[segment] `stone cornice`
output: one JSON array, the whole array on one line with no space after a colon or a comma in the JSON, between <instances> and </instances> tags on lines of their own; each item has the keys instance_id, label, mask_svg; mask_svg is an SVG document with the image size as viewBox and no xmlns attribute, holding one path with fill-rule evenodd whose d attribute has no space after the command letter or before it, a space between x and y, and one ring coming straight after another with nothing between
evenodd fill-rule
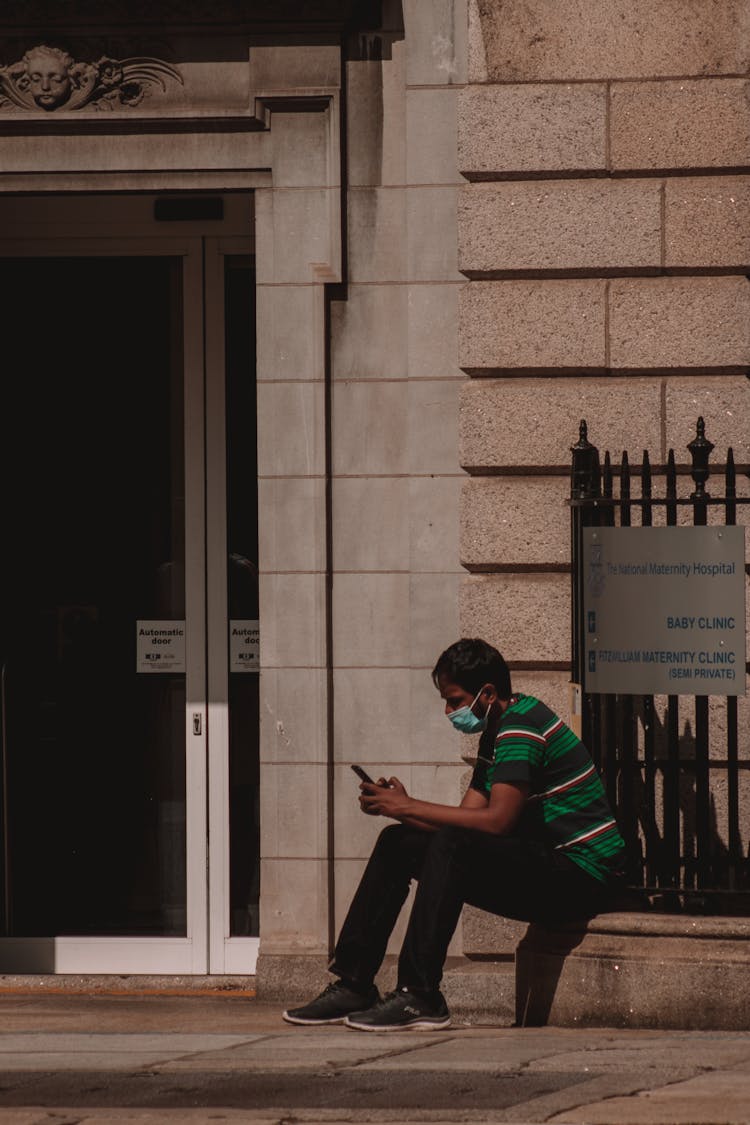
<instances>
[{"instance_id":1,"label":"stone cornice","mask_svg":"<svg viewBox=\"0 0 750 1125\"><path fill-rule=\"evenodd\" d=\"M173 30L195 26L239 26L244 28L293 27L330 29L373 28L379 25L381 0L104 0L77 0L76 5L65 5L56 0L24 0L24 4L8 5L0 17L0 35L41 29L74 32L83 27L158 27Z\"/></svg>"}]
</instances>

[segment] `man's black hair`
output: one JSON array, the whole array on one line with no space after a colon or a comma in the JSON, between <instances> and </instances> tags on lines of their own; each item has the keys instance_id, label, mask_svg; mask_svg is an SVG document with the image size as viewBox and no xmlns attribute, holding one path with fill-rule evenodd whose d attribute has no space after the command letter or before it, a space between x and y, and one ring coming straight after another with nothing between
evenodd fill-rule
<instances>
[{"instance_id":1,"label":"man's black hair","mask_svg":"<svg viewBox=\"0 0 750 1125\"><path fill-rule=\"evenodd\" d=\"M475 695L489 682L494 685L501 700L509 699L512 693L510 672L504 659L498 650L480 638L462 638L447 648L439 657L432 672L433 683L438 686L438 678L442 676Z\"/></svg>"}]
</instances>

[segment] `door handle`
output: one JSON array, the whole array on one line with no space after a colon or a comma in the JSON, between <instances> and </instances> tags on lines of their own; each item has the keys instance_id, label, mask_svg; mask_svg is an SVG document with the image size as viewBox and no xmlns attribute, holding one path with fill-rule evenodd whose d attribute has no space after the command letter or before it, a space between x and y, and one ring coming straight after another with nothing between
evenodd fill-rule
<instances>
[{"instance_id":1,"label":"door handle","mask_svg":"<svg viewBox=\"0 0 750 1125\"><path fill-rule=\"evenodd\" d=\"M202 716L200 712L194 712L192 718L192 724L193 734L199 736L202 732Z\"/></svg>"}]
</instances>

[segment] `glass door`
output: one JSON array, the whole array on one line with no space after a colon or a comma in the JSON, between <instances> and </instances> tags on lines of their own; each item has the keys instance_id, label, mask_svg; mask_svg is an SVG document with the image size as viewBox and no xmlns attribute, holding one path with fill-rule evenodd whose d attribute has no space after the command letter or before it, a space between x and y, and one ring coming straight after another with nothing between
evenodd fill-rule
<instances>
[{"instance_id":1,"label":"glass door","mask_svg":"<svg viewBox=\"0 0 750 1125\"><path fill-rule=\"evenodd\" d=\"M245 236L207 237L191 228L184 236L28 239L11 258L0 245L4 300L0 313L5 363L0 373L0 510L3 522L4 567L0 595L0 972L119 973L252 973L257 955L259 882L258 763L258 580L254 274L251 241ZM229 226L247 232L251 213L244 199L229 200Z\"/></svg>"},{"instance_id":2,"label":"glass door","mask_svg":"<svg viewBox=\"0 0 750 1125\"><path fill-rule=\"evenodd\" d=\"M0 473L4 568L0 592L1 785L0 968L7 972L207 972L208 962L206 718L206 630L203 282L202 240L189 238L178 245L99 247L95 256L34 253L1 260L3 274Z\"/></svg>"}]
</instances>

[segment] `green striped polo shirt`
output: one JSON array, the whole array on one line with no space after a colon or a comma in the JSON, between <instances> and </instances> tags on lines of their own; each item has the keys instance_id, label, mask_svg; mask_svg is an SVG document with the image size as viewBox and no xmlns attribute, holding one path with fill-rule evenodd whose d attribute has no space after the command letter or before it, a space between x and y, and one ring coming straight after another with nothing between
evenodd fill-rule
<instances>
[{"instance_id":1,"label":"green striped polo shirt","mask_svg":"<svg viewBox=\"0 0 750 1125\"><path fill-rule=\"evenodd\" d=\"M547 845L565 854L600 882L623 867L624 844L607 799L603 785L588 750L569 727L542 702L531 696L515 694L503 715L495 738L494 761L478 765L471 786L488 794L495 782L525 782L531 790L522 820L524 829L540 836Z\"/></svg>"}]
</instances>

